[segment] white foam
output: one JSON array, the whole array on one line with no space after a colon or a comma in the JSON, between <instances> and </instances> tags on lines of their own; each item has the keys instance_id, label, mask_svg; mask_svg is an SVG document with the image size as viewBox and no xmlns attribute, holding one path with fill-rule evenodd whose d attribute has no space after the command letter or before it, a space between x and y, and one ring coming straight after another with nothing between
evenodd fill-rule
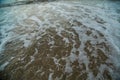
<instances>
[{"instance_id":1,"label":"white foam","mask_svg":"<svg viewBox=\"0 0 120 80\"><path fill-rule=\"evenodd\" d=\"M73 72L70 62L69 58L66 59L65 71L66 73L70 73Z\"/></svg>"},{"instance_id":2,"label":"white foam","mask_svg":"<svg viewBox=\"0 0 120 80\"><path fill-rule=\"evenodd\" d=\"M78 56L73 53L71 53L69 57L69 58L72 63L76 60L77 60L78 57L76 57Z\"/></svg>"},{"instance_id":3,"label":"white foam","mask_svg":"<svg viewBox=\"0 0 120 80\"><path fill-rule=\"evenodd\" d=\"M27 66L29 66L35 59L35 57L34 56L30 56L30 58L31 60L23 67L27 68Z\"/></svg>"},{"instance_id":4,"label":"white foam","mask_svg":"<svg viewBox=\"0 0 120 80\"><path fill-rule=\"evenodd\" d=\"M23 37L19 39L21 40L25 43L24 44L23 46L27 48L28 47L32 44L31 40L27 40L26 37Z\"/></svg>"},{"instance_id":5,"label":"white foam","mask_svg":"<svg viewBox=\"0 0 120 80\"><path fill-rule=\"evenodd\" d=\"M41 25L41 21L38 17L34 16L31 16L29 19L36 21L39 25Z\"/></svg>"},{"instance_id":6,"label":"white foam","mask_svg":"<svg viewBox=\"0 0 120 80\"><path fill-rule=\"evenodd\" d=\"M53 80L52 77L53 73L50 73L48 79L49 80Z\"/></svg>"},{"instance_id":7,"label":"white foam","mask_svg":"<svg viewBox=\"0 0 120 80\"><path fill-rule=\"evenodd\" d=\"M4 68L10 63L8 62L3 63L5 64L0 65L0 71L3 70L4 70Z\"/></svg>"},{"instance_id":8,"label":"white foam","mask_svg":"<svg viewBox=\"0 0 120 80\"><path fill-rule=\"evenodd\" d=\"M104 34L107 39L115 49L113 52L114 55L112 56L113 57L109 56L118 67L120 66L119 60L117 56L120 55L120 41L119 43L120 37L120 24L117 20L119 16L112 7L114 6L107 5L109 4L104 3L104 5L100 3L101 4L93 5L91 2L90 5L88 0L85 4L78 2L71 3L65 2L57 2L49 3L45 5L39 5L39 4L27 6L18 7L14 7L12 10L12 16L18 16L13 19L17 21L14 21L19 23L17 24L21 24L21 28L23 28L27 30L31 30L35 28L27 26L24 21L26 19L30 19L34 21L38 24L39 24L39 28L36 28L39 30L39 34L40 34L36 39L40 39L42 35L41 32L45 32L46 29L52 27L56 24L57 24L57 21L50 21L51 17L51 12L55 13L55 14L60 16L60 18L58 20L59 23L59 20L64 19L72 24L77 25L72 22L75 20L76 20L80 22L86 26L90 28L92 28L99 31ZM73 53L76 51L75 46L74 48L75 42L73 39L73 48L69 57L65 58L66 59L65 72L69 73L73 72L71 65L71 62L74 62L77 58L79 62L79 64L84 63L86 67L86 71L88 71L88 76L90 80L93 80L93 73L91 72L90 71L88 67L89 61L89 60L84 50L85 45L84 45L87 40L91 40L91 43L95 45L96 41L90 37L89 37L83 33L85 33L85 30L81 28L79 27L81 26L75 26L73 27L79 36L80 41L81 39L81 44L78 50L80 53L78 57ZM19 36L20 38L24 43L23 47L29 47L32 43L31 39L32 40L35 37L37 32L34 33L30 35L27 34ZM60 27L57 27L56 29L57 35L61 36L62 37L61 33L64 29L61 23ZM2 44L3 46L6 42L7 41L11 39L9 38L14 38L10 35L8 36L2 40ZM99 69L101 70L100 74L97 76L102 78L101 74L102 74L104 69L109 67L107 67L103 65L101 65ZM6 34L6 32L9 28L9 25L5 26L7 27L2 26L3 34ZM26 67L34 61L34 55L30 57L31 59L31 60L26 66ZM65 41L65 43L70 43L69 39L67 38L63 38L63 41ZM59 59L58 61L55 57L54 59L53 57L55 64L59 64ZM40 15L46 20L43 21L38 18L39 14ZM53 73L50 73L49 76L49 80L53 79L52 78ZM50 44L54 45L55 42L50 40L49 41L49 46ZM2 65L3 70L4 68L8 63L7 61L6 63ZM102 18L104 21L103 23L99 23L101 20ZM101 42L104 40L101 38L99 38L99 41ZM39 50L35 49L36 52L34 53L38 53L38 51ZM12 25L10 28L15 26L16 25ZM94 34L96 34L97 36L97 34L94 30ZM90 12L86 11L87 8ZM6 18L11 20L10 16L9 18ZM73 36L75 35L72 32ZM9 32L8 34L10 34ZM97 56L96 54L95 56ZM114 56L115 54L116 56ZM32 10L33 9L35 10ZM45 11L47 12L44 12ZM95 20L96 19L98 20ZM104 29L105 28L107 29Z\"/></svg>"},{"instance_id":9,"label":"white foam","mask_svg":"<svg viewBox=\"0 0 120 80\"><path fill-rule=\"evenodd\" d=\"M30 46L32 42L29 40L24 40L24 47L29 47Z\"/></svg>"},{"instance_id":10,"label":"white foam","mask_svg":"<svg viewBox=\"0 0 120 80\"><path fill-rule=\"evenodd\" d=\"M70 43L68 38L63 38L63 41L65 41L65 43Z\"/></svg>"},{"instance_id":11,"label":"white foam","mask_svg":"<svg viewBox=\"0 0 120 80\"><path fill-rule=\"evenodd\" d=\"M53 41L49 41L48 45L54 45L56 43Z\"/></svg>"},{"instance_id":12,"label":"white foam","mask_svg":"<svg viewBox=\"0 0 120 80\"><path fill-rule=\"evenodd\" d=\"M53 56L54 63L57 65L59 65L59 59L57 59L54 57Z\"/></svg>"}]
</instances>

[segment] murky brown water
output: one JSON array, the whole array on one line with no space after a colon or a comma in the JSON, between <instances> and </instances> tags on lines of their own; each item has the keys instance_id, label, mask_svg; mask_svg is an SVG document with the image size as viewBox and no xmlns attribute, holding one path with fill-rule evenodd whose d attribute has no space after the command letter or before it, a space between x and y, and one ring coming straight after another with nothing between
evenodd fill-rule
<instances>
[{"instance_id":1,"label":"murky brown water","mask_svg":"<svg viewBox=\"0 0 120 80\"><path fill-rule=\"evenodd\" d=\"M5 70L1 72L3 80L47 80L50 74L52 74L52 79L55 80L86 80L87 78L88 71L87 70L84 61L80 60L77 58L76 59L72 61L70 59L69 60L72 49L75 48L75 50L73 54L74 55L77 57L80 56L80 54L82 54L79 49L81 46L81 38L85 36L82 36L81 34L80 40L78 33L71 27L74 25L70 25L69 22L66 22L60 21L62 27L63 24L65 26L61 28L65 29L60 32L61 36L58 35L55 27L51 27L45 30L46 31L42 33L41 39L36 40L36 38L33 38L32 43L32 45L27 48L23 47L23 42L19 40L16 39L10 42L6 43L6 49L4 52L3 60L9 60L10 60L10 64L6 67L5 66ZM88 67L90 72L91 71L95 77L99 74L100 71L97 69L102 65L110 66L108 67L111 69L115 69L113 63L111 62L106 62L108 58L107 54L108 55L111 55L111 49L112 49L102 33L91 28L86 28L88 27L84 26L79 22L75 22L76 24L77 25L81 27L81 33L80 33L92 38L93 42L94 41L98 43L96 44L91 43L91 40L87 40L84 44L83 50L84 52L83 54L88 58L89 62ZM14 28L15 33L23 34L28 33L37 32L37 30L28 31L24 30L20 30L20 27L19 27L15 29ZM110 74L109 69L106 69L103 73L103 75L104 79L108 80L112 80L112 78ZM66 65L72 66L71 67L72 71L70 71L70 73L65 71ZM66 42L62 39L66 37L69 41L69 43L64 43ZM104 41L100 42L99 41L100 37ZM50 41L54 41L54 44L50 44ZM14 57L13 59L9 59L12 57ZM98 56L93 56L96 54ZM83 30L84 32L84 33L82 32ZM71 28L66 28L69 27Z\"/></svg>"}]
</instances>

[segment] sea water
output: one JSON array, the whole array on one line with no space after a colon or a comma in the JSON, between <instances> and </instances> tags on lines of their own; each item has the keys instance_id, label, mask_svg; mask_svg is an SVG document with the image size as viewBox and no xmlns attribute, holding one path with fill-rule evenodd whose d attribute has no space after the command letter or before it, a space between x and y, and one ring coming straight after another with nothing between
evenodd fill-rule
<instances>
[{"instance_id":1,"label":"sea water","mask_svg":"<svg viewBox=\"0 0 120 80\"><path fill-rule=\"evenodd\" d=\"M0 4L11 3L17 1L15 0L0 0Z\"/></svg>"},{"instance_id":2,"label":"sea water","mask_svg":"<svg viewBox=\"0 0 120 80\"><path fill-rule=\"evenodd\" d=\"M99 31L103 33L105 35L106 35L107 40L109 40L118 52L120 55L120 41L119 43L120 37L120 22L118 21L116 20L118 20L120 16L119 12L116 12L117 10L119 11L120 9L120 7L116 4L120 4L118 3L110 3L109 1L109 3L94 5L98 2L93 3L95 2L88 3L90 2L85 1L85 2L83 1L81 5L85 7L82 8L90 10L92 10L90 11L94 13L90 15L89 16L94 18L95 16L96 15L100 17L107 22L103 25L102 26L106 28L106 30L103 30L100 25L96 24L95 20L94 22L88 20L90 20L89 18L85 19L75 18L79 20L88 27L94 28L94 29ZM22 20L23 20L28 17L29 13L32 13L31 9L29 9L36 6L36 8L41 6L32 5L30 6L29 4L29 7L24 5L24 7L22 7L22 4L21 6L17 6L2 8L0 10L0 44L1 42L0 46L0 50L1 52L4 48L5 43L11 38L11 34L10 30L15 27L16 23L18 23L22 25L25 25L20 28L26 27L25 26L26 25L22 24ZM78 11L74 11L77 13L76 14L70 13L64 12L64 7L60 12L59 10L61 9L56 9L60 7L54 7L57 6L55 3L53 9L54 9L59 12L64 14L60 14L62 15L66 17L66 18L70 18L72 16L66 16L69 14L75 15L79 15L81 14L76 12ZM35 13L35 16L32 16L31 19L32 19L38 23L39 23L39 26L41 23L37 17L36 18L36 14L38 16L40 15L37 11L33 13ZM71 5L78 6L76 5L80 6L79 4L75 5L76 4L72 3L71 4ZM67 5L62 2L61 4L59 3L58 5L64 4L62 5ZM53 4L49 4L47 7L52 5L53 7ZM26 40L24 41L27 42L28 45L28 42ZM45 16L43 13L42 16ZM47 18L46 16L46 20L47 22ZM7 65L5 64L6 65L2 67L4 67ZM70 6L70 3L69 5L67 6ZM85 6L86 4L88 6ZM79 29L80 28L76 29L79 30ZM67 39L66 42L68 42ZM116 52L115 56L117 54ZM49 16L49 11L48 14ZM115 60L117 59L112 59ZM119 58L118 61L119 63ZM83 5L84 3L85 5ZM51 25L50 23L49 25ZM24 28L26 29L28 28ZM85 57L84 59L86 59ZM74 19L74 16L73 17Z\"/></svg>"},{"instance_id":3,"label":"sea water","mask_svg":"<svg viewBox=\"0 0 120 80\"><path fill-rule=\"evenodd\" d=\"M9 7L5 7L7 8L0 8L0 52L2 49L2 47L4 43L6 40L8 33L8 31L14 26L10 26L14 24L14 20L13 22L14 18L11 13L11 8Z\"/></svg>"}]
</instances>

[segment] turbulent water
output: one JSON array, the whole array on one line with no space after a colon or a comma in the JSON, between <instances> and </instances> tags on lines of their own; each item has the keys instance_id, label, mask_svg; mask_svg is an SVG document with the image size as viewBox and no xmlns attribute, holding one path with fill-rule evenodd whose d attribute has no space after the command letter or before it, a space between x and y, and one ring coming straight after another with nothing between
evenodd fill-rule
<instances>
[{"instance_id":1,"label":"turbulent water","mask_svg":"<svg viewBox=\"0 0 120 80\"><path fill-rule=\"evenodd\" d=\"M113 1L86 1L81 0L79 1L61 1L37 3L26 5L13 6L0 8L0 79L5 80L120 80L120 42L119 43L120 37L120 2L118 1L113 2Z\"/></svg>"}]
</instances>

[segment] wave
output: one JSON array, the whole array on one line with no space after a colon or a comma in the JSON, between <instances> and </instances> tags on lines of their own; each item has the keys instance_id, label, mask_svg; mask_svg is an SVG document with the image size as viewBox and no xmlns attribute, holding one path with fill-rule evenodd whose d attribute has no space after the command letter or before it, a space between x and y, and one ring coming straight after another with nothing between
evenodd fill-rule
<instances>
[{"instance_id":1,"label":"wave","mask_svg":"<svg viewBox=\"0 0 120 80\"><path fill-rule=\"evenodd\" d=\"M16 6L9 8L1 9L4 10L3 15L0 21L2 34L4 37L2 40L2 50L0 60L0 74L3 79L7 80L11 79L20 80L26 79L27 80L33 79L32 80L38 79L45 80L49 79L54 80L65 80L63 79L72 80L76 79L93 80L97 80L101 79L106 80L115 80L120 79L119 76L120 75L119 71L120 66L119 61L120 61L119 56L120 58L119 37L120 24L118 18L120 15L116 12L119 8L116 3L109 2L104 4L100 3L95 5L85 4L78 2L67 2L61 1L59 2L43 3L26 5L20 6Z\"/></svg>"}]
</instances>

